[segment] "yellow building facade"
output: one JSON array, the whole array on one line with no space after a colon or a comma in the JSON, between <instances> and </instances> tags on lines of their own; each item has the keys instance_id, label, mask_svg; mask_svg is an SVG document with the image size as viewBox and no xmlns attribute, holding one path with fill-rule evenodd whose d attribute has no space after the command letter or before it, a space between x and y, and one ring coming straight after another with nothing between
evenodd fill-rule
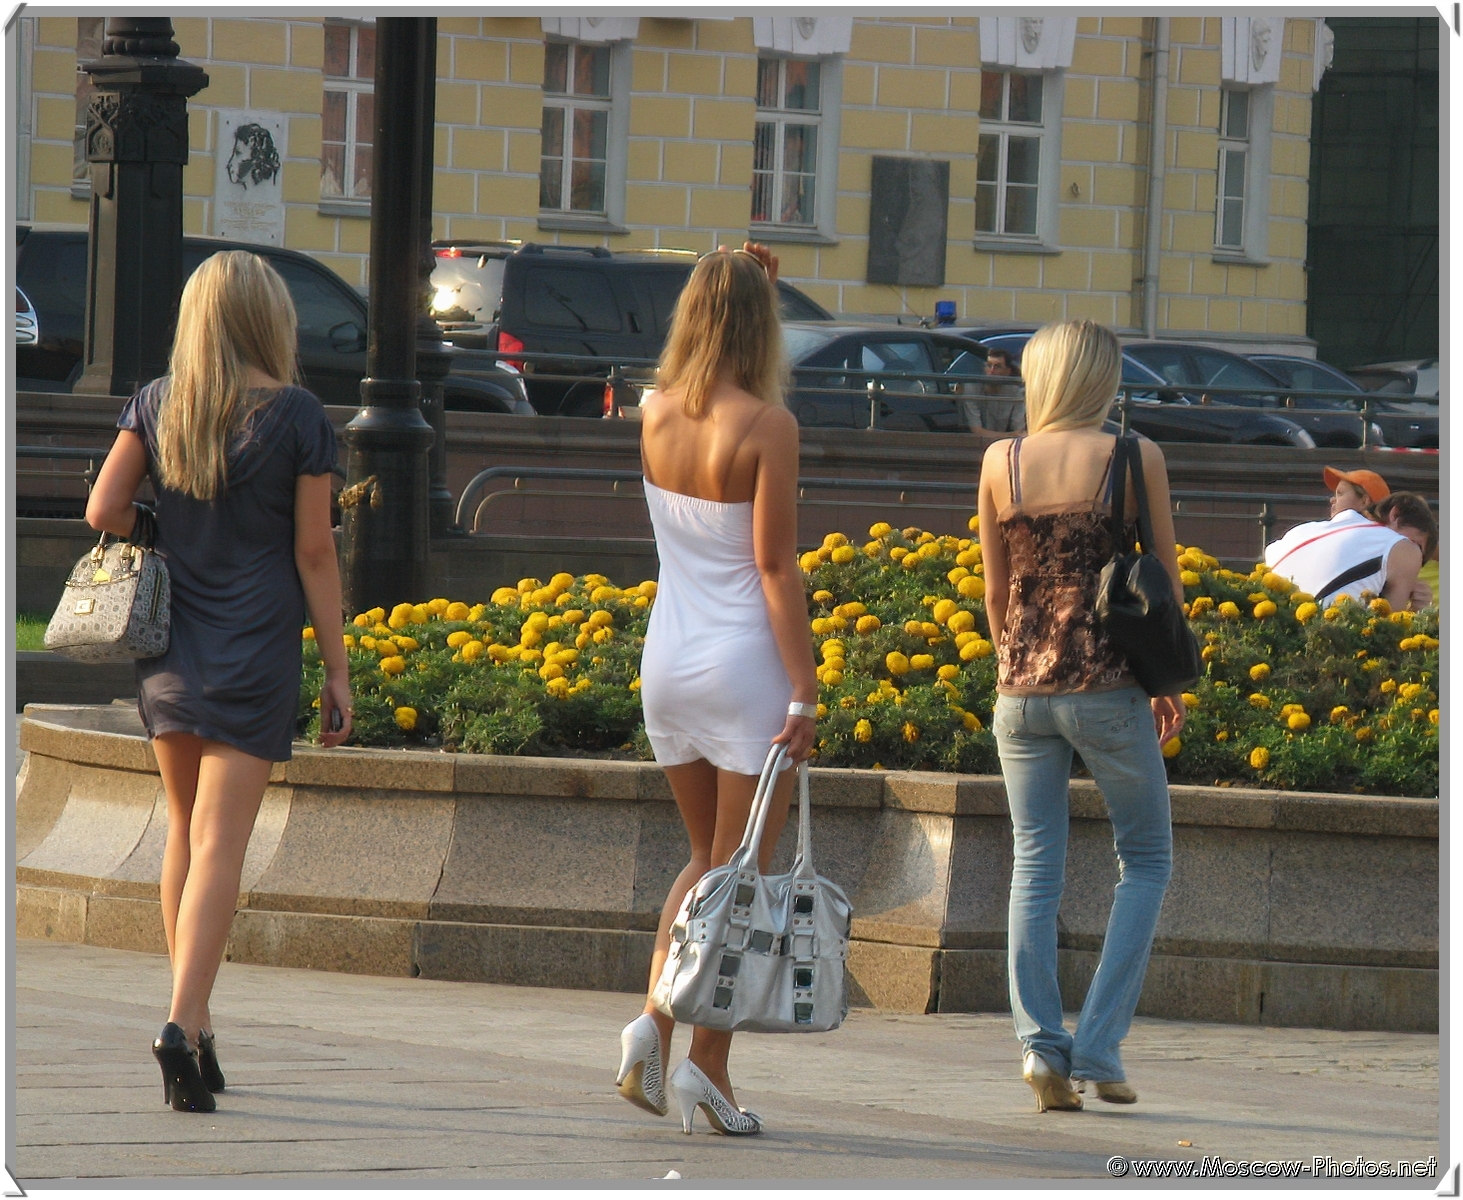
<instances>
[{"instance_id":1,"label":"yellow building facade","mask_svg":"<svg viewBox=\"0 0 1463 1200\"><path fill-rule=\"evenodd\" d=\"M1311 96L1323 70L1324 24L1312 18L1170 17L1104 17L826 16L727 19L442 17L439 22L434 229L438 237L695 249L756 238L774 244L785 277L835 313L931 317L937 301L954 301L958 316L996 323L1092 317L1129 334L1144 329L1144 271L1156 275L1156 333L1307 353L1305 257ZM316 256L354 285L365 285L369 235L371 20L175 17L182 55L207 70L210 85L190 101L191 160L185 174L186 231L219 233L216 194L221 131L241 113L272 117L281 137L281 244ZM36 222L85 223L88 187L78 156L79 60L96 34L95 18L22 17L18 212ZM1147 254L1154 99L1162 90L1165 114L1156 261ZM1166 82L1154 83L1161 33L1167 31Z\"/></svg>"}]
</instances>

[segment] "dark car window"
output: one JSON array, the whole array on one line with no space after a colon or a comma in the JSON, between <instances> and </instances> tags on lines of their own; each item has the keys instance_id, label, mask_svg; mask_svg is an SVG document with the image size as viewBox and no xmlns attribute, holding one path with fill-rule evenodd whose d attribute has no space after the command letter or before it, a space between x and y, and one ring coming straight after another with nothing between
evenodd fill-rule
<instances>
[{"instance_id":1,"label":"dark car window","mask_svg":"<svg viewBox=\"0 0 1463 1200\"><path fill-rule=\"evenodd\" d=\"M608 281L597 271L557 267L535 267L527 271L524 288L524 317L529 325L587 332L619 332L621 328L620 310Z\"/></svg>"},{"instance_id":2,"label":"dark car window","mask_svg":"<svg viewBox=\"0 0 1463 1200\"><path fill-rule=\"evenodd\" d=\"M32 244L33 253L22 253L18 265L16 283L26 292L37 312L48 321L83 321L85 313L87 274L87 241L85 236L75 237L62 236L51 239L36 238Z\"/></svg>"},{"instance_id":3,"label":"dark car window","mask_svg":"<svg viewBox=\"0 0 1463 1200\"><path fill-rule=\"evenodd\" d=\"M803 362L831 341L834 335L823 331L797 328L784 328L784 342L789 362L796 364Z\"/></svg>"},{"instance_id":4,"label":"dark car window","mask_svg":"<svg viewBox=\"0 0 1463 1200\"><path fill-rule=\"evenodd\" d=\"M643 271L642 280L651 301L655 333L664 337L669 329L676 301L689 276L691 267L683 269L660 268Z\"/></svg>"},{"instance_id":5,"label":"dark car window","mask_svg":"<svg viewBox=\"0 0 1463 1200\"><path fill-rule=\"evenodd\" d=\"M1032 335L1028 333L999 335L981 339L983 345L991 349L1003 350L1008 354L1014 364L1019 368L1021 356Z\"/></svg>"},{"instance_id":6,"label":"dark car window","mask_svg":"<svg viewBox=\"0 0 1463 1200\"><path fill-rule=\"evenodd\" d=\"M1189 368L1183 351L1177 347L1157 346L1144 346L1128 350L1133 357L1168 382L1178 384L1189 383Z\"/></svg>"},{"instance_id":7,"label":"dark car window","mask_svg":"<svg viewBox=\"0 0 1463 1200\"><path fill-rule=\"evenodd\" d=\"M779 281L778 290L782 319L786 321L827 320L829 314L809 298L783 282Z\"/></svg>"},{"instance_id":8,"label":"dark car window","mask_svg":"<svg viewBox=\"0 0 1463 1200\"><path fill-rule=\"evenodd\" d=\"M904 372L929 374L934 370L926 344L921 341L902 341L898 342L873 342L864 344L860 351L859 368L868 373ZM928 389L922 381L897 379L885 382L885 390L903 392L922 392Z\"/></svg>"},{"instance_id":9,"label":"dark car window","mask_svg":"<svg viewBox=\"0 0 1463 1200\"><path fill-rule=\"evenodd\" d=\"M362 319L360 311L327 279L303 264L291 259L270 256L271 263L280 274L290 291L296 310L298 328L301 336L327 337L333 328L347 322L354 322L359 329Z\"/></svg>"},{"instance_id":10,"label":"dark car window","mask_svg":"<svg viewBox=\"0 0 1463 1200\"><path fill-rule=\"evenodd\" d=\"M1249 387L1263 389L1274 389L1275 382L1266 371L1238 357L1202 348L1191 348L1190 353L1199 375L1191 381L1197 384L1221 387Z\"/></svg>"},{"instance_id":11,"label":"dark car window","mask_svg":"<svg viewBox=\"0 0 1463 1200\"><path fill-rule=\"evenodd\" d=\"M1260 359L1260 365L1280 379L1286 386L1308 390L1324 390L1357 392L1361 390L1354 382L1342 375L1318 364L1288 360Z\"/></svg>"}]
</instances>

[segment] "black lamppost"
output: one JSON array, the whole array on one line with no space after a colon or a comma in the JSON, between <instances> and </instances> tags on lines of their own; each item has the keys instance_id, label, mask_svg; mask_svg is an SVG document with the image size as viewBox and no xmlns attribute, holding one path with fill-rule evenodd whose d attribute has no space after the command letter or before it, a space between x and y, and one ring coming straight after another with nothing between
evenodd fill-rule
<instances>
[{"instance_id":1,"label":"black lamppost","mask_svg":"<svg viewBox=\"0 0 1463 1200\"><path fill-rule=\"evenodd\" d=\"M423 599L427 583L429 536L427 497L433 431L419 408L421 388L415 376L419 280L422 108L427 91L436 81L426 76L427 54L422 40L435 41L435 20L411 18L380 18L377 22L374 164L371 217L368 373L361 385L363 407L343 431L347 452L347 485L341 495L345 598L351 612Z\"/></svg>"},{"instance_id":2,"label":"black lamppost","mask_svg":"<svg viewBox=\"0 0 1463 1200\"><path fill-rule=\"evenodd\" d=\"M75 386L76 392L127 396L166 372L182 284L183 193L182 174L188 159L187 99L208 85L208 77L197 65L181 60L169 18L111 17L106 20L103 58L82 64L94 86L86 118L85 147L91 175L87 301L84 334L84 372Z\"/></svg>"},{"instance_id":3,"label":"black lamppost","mask_svg":"<svg viewBox=\"0 0 1463 1200\"><path fill-rule=\"evenodd\" d=\"M428 502L430 536L437 539L448 534L454 521L454 500L446 482L446 426L443 381L451 369L451 352L443 341L441 328L430 312L435 290L429 280L436 263L432 242L433 191L435 158L435 96L437 43L435 18L421 19L426 28L422 43L423 62L422 71L423 87L421 108L419 218L421 232L419 252L419 311L417 321L417 373L421 383L421 408L424 419L433 427L434 439L430 455Z\"/></svg>"}]
</instances>

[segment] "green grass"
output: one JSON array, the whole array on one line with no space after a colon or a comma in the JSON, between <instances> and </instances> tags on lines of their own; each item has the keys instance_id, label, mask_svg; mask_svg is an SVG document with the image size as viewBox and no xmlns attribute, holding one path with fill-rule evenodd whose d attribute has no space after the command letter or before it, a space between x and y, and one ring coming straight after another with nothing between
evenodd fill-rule
<instances>
[{"instance_id":1,"label":"green grass","mask_svg":"<svg viewBox=\"0 0 1463 1200\"><path fill-rule=\"evenodd\" d=\"M17 614L16 627L16 651L39 651L44 650L43 638L49 618L42 614Z\"/></svg>"}]
</instances>

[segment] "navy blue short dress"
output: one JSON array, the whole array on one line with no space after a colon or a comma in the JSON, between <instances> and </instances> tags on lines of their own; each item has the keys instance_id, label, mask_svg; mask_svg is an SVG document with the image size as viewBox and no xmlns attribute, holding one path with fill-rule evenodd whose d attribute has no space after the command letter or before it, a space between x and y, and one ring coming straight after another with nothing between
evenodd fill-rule
<instances>
[{"instance_id":1,"label":"navy blue short dress","mask_svg":"<svg viewBox=\"0 0 1463 1200\"><path fill-rule=\"evenodd\" d=\"M149 736L181 732L224 743L267 761L289 761L297 722L301 673L301 631L306 615L305 597L294 559L296 478L330 473L336 458L336 436L319 400L305 389L287 385L251 411L228 453L227 489L210 503L162 486L157 472L156 418L169 381L165 378L147 385L125 405L117 425L138 435L145 442L149 475L157 501L157 549L168 565L171 587L170 646L162 656L137 662L138 710Z\"/></svg>"}]
</instances>

